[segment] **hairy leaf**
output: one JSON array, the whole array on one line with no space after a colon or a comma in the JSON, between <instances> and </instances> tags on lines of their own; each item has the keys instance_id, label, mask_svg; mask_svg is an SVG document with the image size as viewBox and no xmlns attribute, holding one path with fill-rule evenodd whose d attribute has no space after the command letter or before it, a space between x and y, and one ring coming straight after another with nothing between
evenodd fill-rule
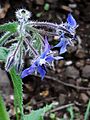
<instances>
[{"instance_id":1,"label":"hairy leaf","mask_svg":"<svg viewBox=\"0 0 90 120\"><path fill-rule=\"evenodd\" d=\"M0 47L0 60L5 62L9 51L8 49L4 47Z\"/></svg>"},{"instance_id":2,"label":"hairy leaf","mask_svg":"<svg viewBox=\"0 0 90 120\"><path fill-rule=\"evenodd\" d=\"M67 108L67 110L70 114L70 120L74 120L74 116L73 107L71 106Z\"/></svg>"},{"instance_id":3,"label":"hairy leaf","mask_svg":"<svg viewBox=\"0 0 90 120\"><path fill-rule=\"evenodd\" d=\"M32 37L31 41L32 43L34 48L41 54L43 44L44 40L43 42L43 37L39 34L38 29L35 28L30 26L31 25L26 25L26 28L28 32L32 32Z\"/></svg>"},{"instance_id":4,"label":"hairy leaf","mask_svg":"<svg viewBox=\"0 0 90 120\"><path fill-rule=\"evenodd\" d=\"M1 46L11 37L12 33L10 32L6 32L0 39L0 46Z\"/></svg>"},{"instance_id":5,"label":"hairy leaf","mask_svg":"<svg viewBox=\"0 0 90 120\"><path fill-rule=\"evenodd\" d=\"M43 120L43 117L46 112L50 110L53 106L52 104L48 105L47 105L44 107L34 111L34 110L30 113L32 114L26 115L24 116L24 120Z\"/></svg>"},{"instance_id":6,"label":"hairy leaf","mask_svg":"<svg viewBox=\"0 0 90 120\"><path fill-rule=\"evenodd\" d=\"M32 40L33 44L33 46L37 51L38 49L39 54L41 52L42 44L42 43L41 39L40 34L36 33L33 33L33 42Z\"/></svg>"},{"instance_id":7,"label":"hairy leaf","mask_svg":"<svg viewBox=\"0 0 90 120\"><path fill-rule=\"evenodd\" d=\"M0 97L0 120L10 120L9 117L8 112L7 114L6 108L4 104L4 102L1 96Z\"/></svg>"},{"instance_id":8,"label":"hairy leaf","mask_svg":"<svg viewBox=\"0 0 90 120\"><path fill-rule=\"evenodd\" d=\"M17 31L18 23L16 22L11 22L13 23L10 22L8 23L6 23L2 25L0 25L0 31L3 32L9 31L14 33L15 32Z\"/></svg>"},{"instance_id":9,"label":"hairy leaf","mask_svg":"<svg viewBox=\"0 0 90 120\"><path fill-rule=\"evenodd\" d=\"M9 73L10 73L13 84L14 88L14 102L17 116L19 111L21 115L22 117L23 115L23 95L22 90L23 92L22 85L22 81L19 75L18 76L14 68L12 68Z\"/></svg>"}]
</instances>

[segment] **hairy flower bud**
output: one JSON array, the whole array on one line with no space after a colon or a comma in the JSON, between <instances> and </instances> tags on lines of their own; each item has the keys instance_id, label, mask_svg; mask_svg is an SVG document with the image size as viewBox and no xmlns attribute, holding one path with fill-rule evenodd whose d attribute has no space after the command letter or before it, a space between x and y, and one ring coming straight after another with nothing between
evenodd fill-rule
<instances>
[{"instance_id":1,"label":"hairy flower bud","mask_svg":"<svg viewBox=\"0 0 90 120\"><path fill-rule=\"evenodd\" d=\"M5 69L7 71L10 69L14 62L14 55L10 55L12 56L9 56L6 62Z\"/></svg>"},{"instance_id":2,"label":"hairy flower bud","mask_svg":"<svg viewBox=\"0 0 90 120\"><path fill-rule=\"evenodd\" d=\"M19 22L27 22L28 20L31 16L31 12L28 12L30 11L23 9L19 9L21 10L16 11L16 16Z\"/></svg>"}]
</instances>

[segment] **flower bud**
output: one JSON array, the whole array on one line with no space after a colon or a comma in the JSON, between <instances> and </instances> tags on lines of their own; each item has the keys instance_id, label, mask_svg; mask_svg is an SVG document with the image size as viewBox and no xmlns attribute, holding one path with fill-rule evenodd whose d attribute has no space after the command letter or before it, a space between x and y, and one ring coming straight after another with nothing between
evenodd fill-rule
<instances>
[{"instance_id":1,"label":"flower bud","mask_svg":"<svg viewBox=\"0 0 90 120\"><path fill-rule=\"evenodd\" d=\"M27 22L28 20L31 16L31 12L28 12L30 11L23 9L19 9L21 10L16 11L16 16L19 22Z\"/></svg>"},{"instance_id":2,"label":"flower bud","mask_svg":"<svg viewBox=\"0 0 90 120\"><path fill-rule=\"evenodd\" d=\"M14 55L12 55L8 57L6 62L5 69L7 71L10 69L14 62Z\"/></svg>"}]
</instances>

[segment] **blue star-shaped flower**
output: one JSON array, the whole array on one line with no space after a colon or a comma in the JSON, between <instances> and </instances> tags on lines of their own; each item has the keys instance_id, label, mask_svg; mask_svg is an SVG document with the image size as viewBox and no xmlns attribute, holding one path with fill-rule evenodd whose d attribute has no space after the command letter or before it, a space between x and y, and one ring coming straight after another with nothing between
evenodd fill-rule
<instances>
[{"instance_id":1,"label":"blue star-shaped flower","mask_svg":"<svg viewBox=\"0 0 90 120\"><path fill-rule=\"evenodd\" d=\"M74 35L75 33L75 31L78 26L76 21L72 15L70 14L72 13L69 13L67 19L66 27L71 34Z\"/></svg>"},{"instance_id":2,"label":"blue star-shaped flower","mask_svg":"<svg viewBox=\"0 0 90 120\"><path fill-rule=\"evenodd\" d=\"M46 38L45 43L45 47L44 51L41 55L41 56L37 58L35 62L28 68L23 71L21 77L22 78L23 78L31 74L32 74L36 69L37 71L40 75L42 79L45 77L46 71L46 64L48 64L53 63L51 62L55 59L56 60L62 59L64 57L58 57L60 56L55 57L54 58L52 54L50 54L50 46Z\"/></svg>"},{"instance_id":3,"label":"blue star-shaped flower","mask_svg":"<svg viewBox=\"0 0 90 120\"><path fill-rule=\"evenodd\" d=\"M68 38L61 38L59 43L53 47L55 48L56 47L60 47L60 54L62 54L66 52L67 50L67 45L69 45L69 43L67 39Z\"/></svg>"}]
</instances>

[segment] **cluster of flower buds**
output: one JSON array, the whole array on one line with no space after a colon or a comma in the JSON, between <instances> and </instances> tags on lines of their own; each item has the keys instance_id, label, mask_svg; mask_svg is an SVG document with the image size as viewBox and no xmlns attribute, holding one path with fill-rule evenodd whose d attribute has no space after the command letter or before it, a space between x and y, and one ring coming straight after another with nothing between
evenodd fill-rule
<instances>
[{"instance_id":1,"label":"cluster of flower buds","mask_svg":"<svg viewBox=\"0 0 90 120\"><path fill-rule=\"evenodd\" d=\"M47 66L52 66L53 61L56 60L60 60L64 58L61 55L67 51L67 46L74 46L74 45L73 41L76 40L76 29L78 26L76 22L76 21L71 14L70 12L68 15L67 20L64 24L63 22L60 24L56 24L48 22L42 22L32 21L28 19L31 17L31 13L28 11L24 9L21 9L16 12L16 16L18 20L18 24L17 33L16 35L18 35L18 43L16 39L17 44L15 43L16 44L16 48L13 52L13 56L9 56L7 61L8 61L6 65L6 70L10 68L13 63L12 61L13 60L13 62L16 57L14 56L20 57L19 60L20 62L22 58L23 60L24 53L30 53L27 55L32 55L33 59L34 58L31 66L23 71L21 74L21 78L23 78L27 76L32 74L34 72L38 72L40 75L42 80L45 77ZM52 47L51 48L48 41L48 37L49 35L52 36L59 36L58 42L59 43ZM58 56L55 56L53 51L54 51L55 48L58 48L56 47L60 48L60 51ZM52 29L52 32L48 31L50 30L46 31L45 32L44 27L51 29ZM21 57L18 55L20 52L20 47L22 51L23 51ZM44 38L45 36L45 40ZM13 59L11 60L9 59Z\"/></svg>"}]
</instances>

